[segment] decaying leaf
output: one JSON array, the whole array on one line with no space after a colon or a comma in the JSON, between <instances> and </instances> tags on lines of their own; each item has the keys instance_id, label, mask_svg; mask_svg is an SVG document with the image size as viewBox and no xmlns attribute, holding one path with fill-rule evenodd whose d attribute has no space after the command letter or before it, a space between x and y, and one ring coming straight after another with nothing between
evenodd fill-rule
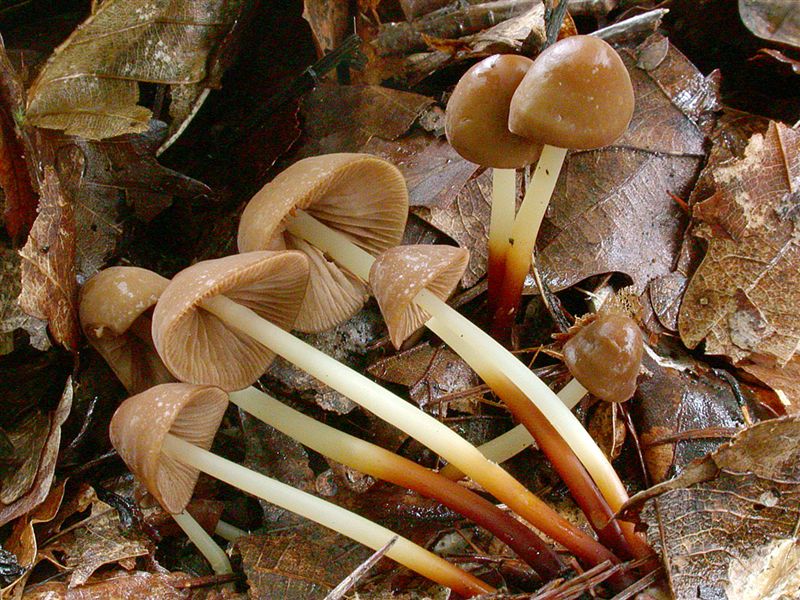
<instances>
[{"instance_id":1,"label":"decaying leaf","mask_svg":"<svg viewBox=\"0 0 800 600\"><path fill-rule=\"evenodd\" d=\"M423 409L437 415L446 416L449 408L466 413L474 413L482 397L477 376L467 364L448 348L435 348L426 343L396 355L380 360L369 367L368 372L376 378L409 387L409 397ZM458 395L451 400L446 399L454 395ZM462 396L459 392L469 392Z\"/></svg>"},{"instance_id":2,"label":"decaying leaf","mask_svg":"<svg viewBox=\"0 0 800 600\"><path fill-rule=\"evenodd\" d=\"M757 357L752 361L747 361L738 365L743 370L764 383L776 393L784 414L800 414L800 357L794 356L789 362L781 366L776 366L771 360L762 360Z\"/></svg>"},{"instance_id":3,"label":"decaying leaf","mask_svg":"<svg viewBox=\"0 0 800 600\"><path fill-rule=\"evenodd\" d=\"M134 600L145 598L152 600L183 600L191 597L191 589L180 589L181 577L175 574L155 573L140 571L129 572L121 570L117 570L92 579L83 585L75 587L63 582L51 582L40 585L25 594L25 600L106 600L111 598L119 600Z\"/></svg>"},{"instance_id":4,"label":"decaying leaf","mask_svg":"<svg viewBox=\"0 0 800 600\"><path fill-rule=\"evenodd\" d=\"M719 167L714 174L716 193L695 207L694 215L699 221L694 233L709 242L706 256L689 283L680 312L678 325L682 340L692 349L705 339L705 353L726 356L735 362L757 355L765 356L780 366L792 358L800 341L800 291L794 283L800 264L800 246L798 242L798 208L800 188L800 132L773 122L765 135L756 134L751 139L744 158Z\"/></svg>"},{"instance_id":5,"label":"decaying leaf","mask_svg":"<svg viewBox=\"0 0 800 600\"><path fill-rule=\"evenodd\" d=\"M139 104L139 81L174 85L196 83L206 79L208 55L229 30L240 9L241 1L206 0L198 3L179 0L106 0L52 55L29 90L26 118L35 126L65 130L66 134L78 135L90 139L101 139L127 133L144 132L152 112Z\"/></svg>"},{"instance_id":6,"label":"decaying leaf","mask_svg":"<svg viewBox=\"0 0 800 600\"><path fill-rule=\"evenodd\" d=\"M18 329L23 329L30 335L30 345L39 350L47 350L51 345L46 330L47 326L46 322L23 312L19 305L18 300L21 289L21 258L17 252L12 250L0 250L0 355L13 351L13 332Z\"/></svg>"},{"instance_id":7,"label":"decaying leaf","mask_svg":"<svg viewBox=\"0 0 800 600\"><path fill-rule=\"evenodd\" d=\"M800 6L793 0L738 0L739 12L742 20L751 32L761 38L774 42L786 44L796 48L800 47Z\"/></svg>"},{"instance_id":8,"label":"decaying leaf","mask_svg":"<svg viewBox=\"0 0 800 600\"><path fill-rule=\"evenodd\" d=\"M27 313L37 318L47 320L50 332L57 342L72 350L77 348L79 333L77 313L77 282L75 268L76 248L74 206L65 195L54 168L47 166L44 172L39 211L27 243L20 252L23 260L21 269L22 285L19 301L21 308Z\"/></svg>"},{"instance_id":9,"label":"decaying leaf","mask_svg":"<svg viewBox=\"0 0 800 600\"><path fill-rule=\"evenodd\" d=\"M338 46L348 33L351 27L351 22L348 3L341 2L336 0L304 0L303 18L309 23L320 54L324 54Z\"/></svg>"},{"instance_id":10,"label":"decaying leaf","mask_svg":"<svg viewBox=\"0 0 800 600\"><path fill-rule=\"evenodd\" d=\"M691 464L677 477L632 497L634 505L655 498L643 515L652 525L652 538L660 540L673 593L677 599L720 599L791 598L797 591L797 544L798 522L797 508L800 502L800 422L795 416L761 422L745 430L705 458Z\"/></svg>"}]
</instances>

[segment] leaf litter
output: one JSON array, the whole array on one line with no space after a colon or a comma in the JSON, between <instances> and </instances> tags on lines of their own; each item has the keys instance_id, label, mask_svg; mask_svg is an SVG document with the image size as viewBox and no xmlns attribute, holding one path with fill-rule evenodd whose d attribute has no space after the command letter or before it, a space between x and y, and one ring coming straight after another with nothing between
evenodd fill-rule
<instances>
[{"instance_id":1,"label":"leaf litter","mask_svg":"<svg viewBox=\"0 0 800 600\"><path fill-rule=\"evenodd\" d=\"M144 17L123 0L104 2L50 57L29 90L26 120L18 121L22 85L3 67L3 153L12 170L2 175L9 239L3 239L3 278L39 320L25 320L10 292L1 299L4 361L18 360L26 328L44 349L46 320L52 340L83 355L75 317L77 282L108 264L153 265L167 275L197 259L229 252L241 201L280 168L301 157L332 151L371 152L395 162L408 180L413 210L408 239L456 243L472 251L460 311L480 322L491 173L460 159L442 137L441 114L449 89L470 60L498 50L535 54L543 40L546 11L540 2L499 2L444 6L446 2L358 2L356 19L366 63L351 55L337 77L294 69L315 50L333 49L345 39L353 15L339 2L312 0L277 9L272 16L287 26L267 47L269 58L287 56L283 65L242 71L232 60L254 54L253 39L240 31L259 18L248 3L153 2L161 17ZM603 406L590 412L589 428L606 444L632 489L659 482L640 517L663 552L670 590L675 597L776 598L794 588L797 524L790 518L798 484L785 457L799 436L792 419L747 423L797 409L798 396L791 294L797 276L788 270L753 299L747 269L709 264L720 244L744 244L750 235L767 263L790 245L796 193L792 164L797 152L791 127L730 111L722 102L735 96L717 73L691 64L704 55L671 42L682 34L672 21L650 36L663 11L612 28L637 92L638 108L628 132L610 149L571 153L540 235L538 265L544 280L571 314L581 314L594 281L629 284L642 296L653 351L646 362L627 431ZM64 393L58 407L37 405L30 386L8 391L17 428L4 425L7 436L29 458L0 491L11 503L1 509L15 532L1 541L27 567L35 567L36 555L53 557L62 579L45 583L42 566L28 570L13 592L31 597L135 597L145 589L155 598L187 597L183 561L165 556L169 575L153 562L148 524L123 532L117 512L93 501L62 519L55 517L66 482L56 465L60 431L72 400ZM430 501L360 476L251 421L229 414L218 442L224 453L380 521L421 543L457 550L454 559L530 594L543 584L518 567L496 542ZM247 584L233 593L212 582L212 597L258 596L323 597L370 556L368 550L201 480L201 491L239 527L264 529L236 545ZM392 354L374 304L332 333L306 338L332 355L390 384L461 431L482 436L508 422L504 412L487 403L475 374L433 339L419 335L404 353ZM301 408L430 466L437 458L292 367L278 362L261 383ZM443 593L385 560L355 584L360 597ZM67 469L81 479L80 460L99 461L97 476L126 498L133 494L99 435L64 451ZM529 453L513 461L513 470L569 516L575 508ZM94 413L88 398L106 396L108 388L84 377L75 416L102 430L108 413ZM730 281L722 308L704 321L695 288L713 279ZM602 571L540 589L546 598L590 591L609 573ZM41 197L39 215L19 260L10 243L30 223L35 195ZM247 129L247 112L264 93L280 98ZM627 16L606 2L583 13L611 21ZM746 24L762 35L751 16L769 4L755 0L739 6ZM788 176L774 177L775 145L784 147ZM559 373L558 355L531 354L536 364ZM160 41L174 71L169 78L154 53ZM44 132L34 125L57 127L90 139ZM63 526L67 531L48 549L36 549ZM132 34L93 37L134 23ZM773 32L792 35L790 17L779 30L771 12ZM123 118L101 116L96 108L113 108ZM73 74L68 92L54 83ZM165 22L163 15L187 17L181 23ZM520 327L541 330L543 325L525 320ZM61 362L48 360L35 378ZM303 7L310 31L299 26ZM767 430L786 442L767 442ZM642 451L646 478L634 451ZM547 313L528 309L528 320ZM692 11L676 2L675 14ZM229 66L236 79L221 77ZM213 218L211 232L199 229Z\"/></svg>"}]
</instances>

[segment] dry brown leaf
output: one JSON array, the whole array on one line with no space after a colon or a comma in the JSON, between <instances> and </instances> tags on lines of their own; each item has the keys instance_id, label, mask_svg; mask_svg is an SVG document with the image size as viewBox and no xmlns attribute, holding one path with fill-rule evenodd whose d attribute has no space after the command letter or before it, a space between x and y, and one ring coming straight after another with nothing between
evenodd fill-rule
<instances>
[{"instance_id":1,"label":"dry brown leaf","mask_svg":"<svg viewBox=\"0 0 800 600\"><path fill-rule=\"evenodd\" d=\"M44 171L44 179L42 184L39 211L27 243L20 252L23 260L21 268L22 289L19 298L20 307L27 313L37 318L47 320L50 332L56 341L72 351L76 350L79 338L77 311L77 283L75 269L76 248L74 206L66 197L53 167L47 166Z\"/></svg>"},{"instance_id":2,"label":"dry brown leaf","mask_svg":"<svg viewBox=\"0 0 800 600\"><path fill-rule=\"evenodd\" d=\"M23 312L19 305L18 300L21 289L21 258L17 251L2 249L0 253L0 354L6 354L13 350L13 335L15 330L23 329L30 335L30 345L39 350L47 350L51 345L47 332L47 323Z\"/></svg>"},{"instance_id":3,"label":"dry brown leaf","mask_svg":"<svg viewBox=\"0 0 800 600\"><path fill-rule=\"evenodd\" d=\"M738 3L741 19L750 31L758 37L771 41L789 45L800 48L800 5L794 0L739 0Z\"/></svg>"},{"instance_id":4,"label":"dry brown leaf","mask_svg":"<svg viewBox=\"0 0 800 600\"><path fill-rule=\"evenodd\" d=\"M25 483L22 495L14 494L12 500L7 504L0 501L0 526L32 510L45 500L49 494L55 471L56 462L61 438L61 427L69 414L72 405L73 393L73 386L71 377L69 377L58 405L52 413L45 418L48 426L46 430L41 432L44 437L44 444L35 439L35 447L30 448L32 465L35 469L35 475L32 481Z\"/></svg>"},{"instance_id":5,"label":"dry brown leaf","mask_svg":"<svg viewBox=\"0 0 800 600\"><path fill-rule=\"evenodd\" d=\"M698 598L744 600L793 598L798 590L797 509L800 504L800 422L795 416L761 422L741 432L736 437L703 459L692 463L676 478L634 496L631 502L638 504L655 497L650 509L642 515L651 525L651 539L660 541L672 590L678 600Z\"/></svg>"},{"instance_id":6,"label":"dry brown leaf","mask_svg":"<svg viewBox=\"0 0 800 600\"><path fill-rule=\"evenodd\" d=\"M349 11L349 3L333 0L304 0L303 18L309 23L314 37L319 54L323 55L338 46L347 35L352 26Z\"/></svg>"},{"instance_id":7,"label":"dry brown leaf","mask_svg":"<svg viewBox=\"0 0 800 600\"><path fill-rule=\"evenodd\" d=\"M797 284L797 274L800 267L797 220L797 195L800 191L800 132L773 122L765 135L756 134L752 137L744 158L718 167L714 174L717 193L695 207L694 215L699 221L694 234L708 241L708 251L688 285L680 311L678 324L681 338L692 349L705 339L705 353L726 356L736 362L758 354L783 365L792 358L800 341L800 288Z\"/></svg>"},{"instance_id":8,"label":"dry brown leaf","mask_svg":"<svg viewBox=\"0 0 800 600\"><path fill-rule=\"evenodd\" d=\"M780 367L775 365L770 361L760 361L756 356L753 362L747 361L736 366L760 380L775 392L783 410L787 414L800 414L800 356L794 356L789 362Z\"/></svg>"},{"instance_id":9,"label":"dry brown leaf","mask_svg":"<svg viewBox=\"0 0 800 600\"><path fill-rule=\"evenodd\" d=\"M370 374L379 379L409 387L409 397L425 410L435 415L446 416L449 409L474 414L483 395L478 389L451 401L447 397L460 392L467 392L479 386L480 381L472 369L452 351L447 348L435 348L426 343L393 356L377 361L367 369Z\"/></svg>"},{"instance_id":10,"label":"dry brown leaf","mask_svg":"<svg viewBox=\"0 0 800 600\"><path fill-rule=\"evenodd\" d=\"M67 133L91 139L101 139L123 134L147 131L151 110L137 104L139 97L138 82L184 85L206 80L208 56L232 26L242 1L206 0L199 2L187 2L183 0L107 0L56 49L30 88L28 93L27 120L36 126L63 130Z\"/></svg>"},{"instance_id":11,"label":"dry brown leaf","mask_svg":"<svg viewBox=\"0 0 800 600\"><path fill-rule=\"evenodd\" d=\"M174 574L154 573L139 571L129 572L118 570L93 578L84 585L77 587L61 582L51 582L40 585L23 595L23 600L139 600L145 598L149 600L182 600L191 597L191 590L178 588L182 578Z\"/></svg>"}]
</instances>

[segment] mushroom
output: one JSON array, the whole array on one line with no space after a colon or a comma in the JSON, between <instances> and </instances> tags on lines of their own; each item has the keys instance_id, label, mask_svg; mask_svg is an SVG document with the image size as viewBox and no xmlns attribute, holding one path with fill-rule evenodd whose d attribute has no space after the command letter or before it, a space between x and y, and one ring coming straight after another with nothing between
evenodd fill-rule
<instances>
[{"instance_id":1,"label":"mushroom","mask_svg":"<svg viewBox=\"0 0 800 600\"><path fill-rule=\"evenodd\" d=\"M153 339L164 363L176 377L185 381L221 386L229 391L247 387L263 372L266 363L252 345L262 345L264 354L274 352L389 423L394 425L455 465L518 514L568 548L588 564L617 559L606 548L569 523L497 465L486 460L477 449L446 426L369 379L295 337L261 316L272 311L265 308L277 304L265 294L272 289L286 303L290 302L288 290L301 290L303 286L290 280L305 281L304 256L296 251L273 252L261 251L197 263L176 275L158 301L153 315ZM212 365L216 361L234 365L235 369ZM283 279L283 289L273 285L276 277ZM302 296L298 291L293 305L298 306ZM234 299L245 301L247 305L237 303ZM288 304L283 312L290 314Z\"/></svg>"},{"instance_id":2,"label":"mushroom","mask_svg":"<svg viewBox=\"0 0 800 600\"><path fill-rule=\"evenodd\" d=\"M82 328L89 342L103 357L130 394L138 393L155 384L168 382L173 380L152 345L150 314L157 300L170 281L151 271L134 267L110 267L89 278L80 290L79 317Z\"/></svg>"},{"instance_id":3,"label":"mushroom","mask_svg":"<svg viewBox=\"0 0 800 600\"><path fill-rule=\"evenodd\" d=\"M314 521L376 550L395 540L386 555L416 572L452 589L465 597L494 592L492 587L419 546L368 520L342 508L238 465L208 451L228 403L227 395L220 388L175 383L159 385L128 399L119 407L111 421L110 433L113 444L130 469L167 510L179 514L189 501L200 472L206 473L250 494Z\"/></svg>"},{"instance_id":4,"label":"mushroom","mask_svg":"<svg viewBox=\"0 0 800 600\"><path fill-rule=\"evenodd\" d=\"M499 296L516 208L516 170L536 162L541 152L541 145L511 132L508 127L509 109L512 96L533 62L530 58L516 55L493 55L473 65L459 80L448 102L446 110L445 131L451 146L466 160L492 168L492 200L488 239L488 294L490 314L494 314L494 306Z\"/></svg>"},{"instance_id":5,"label":"mushroom","mask_svg":"<svg viewBox=\"0 0 800 600\"><path fill-rule=\"evenodd\" d=\"M605 455L571 412L545 384L524 364L495 340L427 289L421 289L414 299L414 304L430 319L424 324L466 361L476 372L509 406L517 405L512 411L534 414L530 407L532 402L558 432L590 474L614 513L628 500L627 492ZM368 280L375 258L354 244L345 236L306 213L296 215L292 224L293 233L304 239L347 270L364 280Z\"/></svg>"},{"instance_id":6,"label":"mushroom","mask_svg":"<svg viewBox=\"0 0 800 600\"><path fill-rule=\"evenodd\" d=\"M397 246L378 256L370 270L370 284L382 310L390 332L390 337L397 347L408 336L431 316L423 307L426 303L415 304L415 299L424 293L440 302L447 298L465 270L468 259L468 251L441 245ZM636 556L613 512L588 473L564 440L536 406L532 403L503 374L494 374L492 379L484 379L500 395L516 418L523 424L556 469L602 542L624 558ZM459 354L467 349L454 347Z\"/></svg>"},{"instance_id":7,"label":"mushroom","mask_svg":"<svg viewBox=\"0 0 800 600\"><path fill-rule=\"evenodd\" d=\"M393 164L366 154L339 153L307 158L297 162L279 174L250 200L242 215L238 235L238 247L241 252L287 248L306 252L310 262L310 278L312 282L295 323L295 328L304 332L322 332L348 319L360 309L369 296L363 281L326 259L322 253L295 233L294 223L305 214L310 215L339 232L359 248L371 254L376 254L399 243L404 230L408 211L408 194L403 177Z\"/></svg>"},{"instance_id":8,"label":"mushroom","mask_svg":"<svg viewBox=\"0 0 800 600\"><path fill-rule=\"evenodd\" d=\"M610 144L623 134L633 114L634 93L626 67L614 49L601 39L591 36L573 36L561 40L544 50L536 59L517 88L510 103L509 128L513 133L544 145L538 162L511 230L511 245L506 256L505 269L492 327L495 337L505 337L518 310L524 280L530 268L536 237L561 169L568 148L583 150L595 149Z\"/></svg>"}]
</instances>

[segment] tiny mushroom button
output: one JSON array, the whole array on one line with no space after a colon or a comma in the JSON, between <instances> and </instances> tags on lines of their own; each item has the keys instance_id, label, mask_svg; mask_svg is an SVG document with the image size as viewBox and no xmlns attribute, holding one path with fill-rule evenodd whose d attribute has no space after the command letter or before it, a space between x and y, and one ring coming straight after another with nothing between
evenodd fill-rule
<instances>
[{"instance_id":1,"label":"tiny mushroom button","mask_svg":"<svg viewBox=\"0 0 800 600\"><path fill-rule=\"evenodd\" d=\"M331 328L351 317L361 308L368 297L366 286L359 278L329 260L314 245L314 239L303 239L295 232L301 217L307 214L345 236L358 247L373 255L377 254L399 243L404 230L408 212L408 195L405 182L399 170L392 164L367 154L339 153L307 158L299 161L279 174L250 200L241 217L238 234L238 249L242 252L286 247L303 251L309 258L311 284L295 325L298 330L306 332L320 332Z\"/></svg>"}]
</instances>

